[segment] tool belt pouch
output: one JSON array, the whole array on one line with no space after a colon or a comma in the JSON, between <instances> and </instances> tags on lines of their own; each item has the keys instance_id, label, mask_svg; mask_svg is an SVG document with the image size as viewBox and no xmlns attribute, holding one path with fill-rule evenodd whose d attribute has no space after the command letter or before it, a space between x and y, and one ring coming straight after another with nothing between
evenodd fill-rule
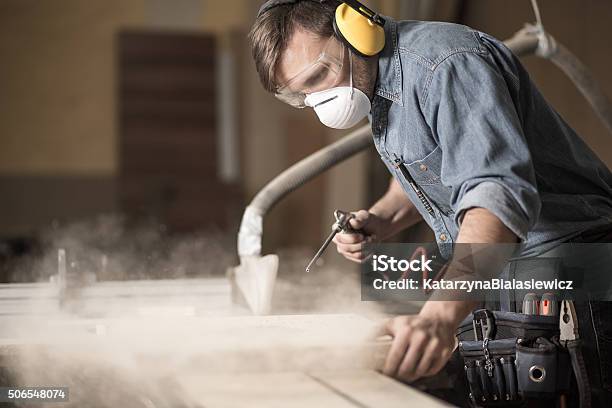
<instances>
[{"instance_id":1,"label":"tool belt pouch","mask_svg":"<svg viewBox=\"0 0 612 408\"><path fill-rule=\"evenodd\" d=\"M519 405L530 399L543 399L552 398L569 389L571 374L571 366L567 352L558 343L559 329L557 316L528 315L517 313L492 311L481 309L474 312L471 319L467 319L458 327L459 350L464 362L465 375L470 391L470 399L475 406L498 406Z\"/></svg>"}]
</instances>

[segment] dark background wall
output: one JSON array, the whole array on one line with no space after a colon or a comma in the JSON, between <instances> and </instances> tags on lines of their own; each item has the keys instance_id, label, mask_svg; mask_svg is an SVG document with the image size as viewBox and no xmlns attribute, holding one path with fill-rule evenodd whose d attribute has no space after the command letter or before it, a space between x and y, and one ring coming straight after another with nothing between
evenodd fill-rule
<instances>
[{"instance_id":1,"label":"dark background wall","mask_svg":"<svg viewBox=\"0 0 612 408\"><path fill-rule=\"evenodd\" d=\"M31 237L58 220L62 222L124 210L129 201L154 210L160 200L137 187L146 184L146 174L131 186L130 201L122 200L122 158L121 95L120 86L121 71L118 38L120 32L146 32L209 37L215 85L222 58L231 59L233 94L230 104L238 152L235 161L238 174L226 191L218 165L196 168L184 190L196 191L190 211L195 215L200 209L208 215L183 219L183 226L199 229L219 220L215 212L224 213L228 205L236 208L229 223L220 223L234 236L241 209L268 180L299 159L346 134L321 127L312 111L290 109L262 90L254 71L245 37L260 2L249 0L112 0L93 2L74 0L3 0L0 4L0 172L0 238ZM334 208L352 210L367 207L385 190L388 176L375 154L369 151L332 170L275 208L266 220L265 251L274 251L280 247L303 246L314 250L328 230ZM539 0L546 28L589 66L607 94L612 96L612 54L608 52L612 36L612 2L601 0ZM504 39L534 19L529 0L380 0L367 3L394 17L453 21L463 23ZM523 61L546 97L607 163L612 166L612 140L571 82L551 63L530 56ZM218 145L221 126L216 112L210 122L210 135L204 130L193 146L211 148L202 154L202 161L220 160ZM138 154L155 166L154 154L132 144L131 159L138 160ZM222 91L215 89L207 103L218 113ZM181 166L181 152L174 158L170 147L164 158ZM144 140L159 133L158 127L142 134ZM175 138L169 137L174 146L180 139L180 131ZM152 39L151 46L162 44Z\"/></svg>"}]
</instances>

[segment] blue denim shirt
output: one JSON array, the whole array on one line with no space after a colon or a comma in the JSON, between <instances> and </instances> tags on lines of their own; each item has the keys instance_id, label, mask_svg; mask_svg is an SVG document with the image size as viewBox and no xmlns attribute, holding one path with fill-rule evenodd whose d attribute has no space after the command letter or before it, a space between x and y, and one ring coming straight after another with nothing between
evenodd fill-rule
<instances>
[{"instance_id":1,"label":"blue denim shirt","mask_svg":"<svg viewBox=\"0 0 612 408\"><path fill-rule=\"evenodd\" d=\"M481 207L493 213L520 238L523 244L521 256L536 255L591 228L612 223L612 173L576 133L545 100L518 59L499 41L488 35L460 25L435 22L405 21L397 22L386 18L386 46L379 56L378 75L370 118L376 148L392 175L397 179L434 232L443 255L449 257L464 213L468 208Z\"/></svg>"}]
</instances>

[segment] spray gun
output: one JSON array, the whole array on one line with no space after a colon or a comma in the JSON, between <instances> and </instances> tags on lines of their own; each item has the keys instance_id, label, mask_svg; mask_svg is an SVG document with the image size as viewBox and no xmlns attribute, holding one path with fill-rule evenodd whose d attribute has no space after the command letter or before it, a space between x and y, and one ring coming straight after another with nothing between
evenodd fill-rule
<instances>
[{"instance_id":1,"label":"spray gun","mask_svg":"<svg viewBox=\"0 0 612 408\"><path fill-rule=\"evenodd\" d=\"M311 268L315 263L321 256L337 234L341 232L357 232L350 225L350 220L356 217L354 214L340 210L335 210L334 212L335 222L332 226L332 231L323 244L309 263L306 268L306 272L309 272Z\"/></svg>"}]
</instances>

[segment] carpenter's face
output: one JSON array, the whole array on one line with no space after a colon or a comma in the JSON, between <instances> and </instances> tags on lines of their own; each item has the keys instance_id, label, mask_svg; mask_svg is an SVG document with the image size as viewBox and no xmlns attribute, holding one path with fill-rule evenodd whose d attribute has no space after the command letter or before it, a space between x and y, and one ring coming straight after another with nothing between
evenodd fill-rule
<instances>
[{"instance_id":1,"label":"carpenter's face","mask_svg":"<svg viewBox=\"0 0 612 408\"><path fill-rule=\"evenodd\" d=\"M277 94L280 98L297 107L301 107L305 95L338 86L349 84L348 71L348 55L343 44L334 37L322 38L308 31L297 28L281 56L276 70L277 82L280 86Z\"/></svg>"}]
</instances>

